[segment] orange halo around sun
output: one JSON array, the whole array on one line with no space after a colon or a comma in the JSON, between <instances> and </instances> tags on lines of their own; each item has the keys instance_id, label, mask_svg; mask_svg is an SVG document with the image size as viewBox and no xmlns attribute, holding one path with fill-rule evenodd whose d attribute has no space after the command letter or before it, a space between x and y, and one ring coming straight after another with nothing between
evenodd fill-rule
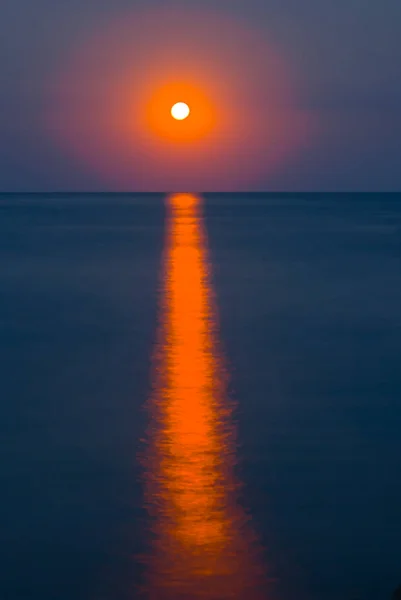
<instances>
[{"instance_id":1,"label":"orange halo around sun","mask_svg":"<svg viewBox=\"0 0 401 600\"><path fill-rule=\"evenodd\" d=\"M157 138L176 145L180 145L184 142L194 142L208 136L213 130L217 123L216 108L201 88L183 81L168 83L156 90L146 104L144 120L147 127ZM181 101L176 102L176 98L186 98L185 102ZM181 125L177 129L177 122Z\"/></svg>"},{"instance_id":2,"label":"orange halo around sun","mask_svg":"<svg viewBox=\"0 0 401 600\"><path fill-rule=\"evenodd\" d=\"M81 43L77 39L65 64L60 66L55 79L48 87L53 95L48 99L46 119L50 132L72 155L90 169L98 180L117 190L157 191L187 189L206 190L258 189L260 182L265 182L301 144L309 130L309 116L297 108L289 69L281 54L277 53L267 35L224 14L204 9L169 7L133 11L87 35ZM171 109L179 102L185 103L190 111L186 118L175 119Z\"/></svg>"}]
</instances>

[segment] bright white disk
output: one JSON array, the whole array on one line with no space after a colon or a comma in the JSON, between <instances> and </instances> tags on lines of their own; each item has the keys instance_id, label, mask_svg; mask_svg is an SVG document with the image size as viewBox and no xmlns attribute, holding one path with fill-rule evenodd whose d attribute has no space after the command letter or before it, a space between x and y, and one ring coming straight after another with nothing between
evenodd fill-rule
<instances>
[{"instance_id":1,"label":"bright white disk","mask_svg":"<svg viewBox=\"0 0 401 600\"><path fill-rule=\"evenodd\" d=\"M189 106L185 103L183 102L179 102L175 104L174 104L172 108L171 109L171 114L175 120L183 120L187 118L189 116L190 112Z\"/></svg>"}]
</instances>

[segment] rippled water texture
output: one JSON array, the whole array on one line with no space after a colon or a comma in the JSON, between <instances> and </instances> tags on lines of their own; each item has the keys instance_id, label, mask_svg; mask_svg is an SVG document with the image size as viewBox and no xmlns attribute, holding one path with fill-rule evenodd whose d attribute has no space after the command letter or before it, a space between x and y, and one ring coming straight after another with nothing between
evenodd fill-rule
<instances>
[{"instance_id":1,"label":"rippled water texture","mask_svg":"<svg viewBox=\"0 0 401 600\"><path fill-rule=\"evenodd\" d=\"M400 581L401 430L401 195L214 194L204 196L151 194L0 195L0 488L0 600L249 600L387 600Z\"/></svg>"},{"instance_id":2,"label":"rippled water texture","mask_svg":"<svg viewBox=\"0 0 401 600\"><path fill-rule=\"evenodd\" d=\"M262 597L260 560L252 543L252 534L244 510L238 505L239 483L235 474L236 455L235 432L231 404L226 392L226 375L219 342L219 333L213 291L211 285L206 232L204 228L201 199L191 195L173 195L168 200L168 213L161 294L159 339L155 355L154 394L150 403L149 453L147 465L147 506L153 519L151 551L148 568L148 597L154 599L241 599Z\"/></svg>"}]
</instances>

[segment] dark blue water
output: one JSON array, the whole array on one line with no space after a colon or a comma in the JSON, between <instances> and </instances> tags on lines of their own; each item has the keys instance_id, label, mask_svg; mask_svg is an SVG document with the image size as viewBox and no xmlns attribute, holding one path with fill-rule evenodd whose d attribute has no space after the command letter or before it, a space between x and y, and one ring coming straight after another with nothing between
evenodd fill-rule
<instances>
[{"instance_id":1,"label":"dark blue water","mask_svg":"<svg viewBox=\"0 0 401 600\"><path fill-rule=\"evenodd\" d=\"M216 195L206 195L204 206L221 327L221 340L230 365L232 394L238 402L241 477L245 484L245 500L265 549L265 560L274 579L271 592L279 600L386 599L401 580L401 195ZM4 196L0 197L0 439L1 443L0 600L133 600L142 577L138 555L144 550L146 525L138 453L147 423L143 406L149 394L151 359L157 324L158 289L164 238L165 210L162 195L134 196Z\"/></svg>"}]
</instances>

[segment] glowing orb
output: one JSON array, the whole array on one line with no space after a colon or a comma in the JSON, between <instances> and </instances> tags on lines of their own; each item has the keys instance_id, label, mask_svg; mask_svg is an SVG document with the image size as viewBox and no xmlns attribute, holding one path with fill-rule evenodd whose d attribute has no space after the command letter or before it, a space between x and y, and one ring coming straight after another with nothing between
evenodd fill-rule
<instances>
[{"instance_id":1,"label":"glowing orb","mask_svg":"<svg viewBox=\"0 0 401 600\"><path fill-rule=\"evenodd\" d=\"M64 62L56 67L53 80L44 86L48 91L43 118L47 130L72 158L86 163L93 185L104 184L119 191L211 190L220 191L269 189L277 184L276 176L283 177L285 160L297 151L302 151L306 137L310 141L317 133L314 112L302 106L296 86L300 76L289 68L283 49L272 46L270 41L276 36L243 20L238 21L225 13L183 3L173 9L166 1L162 7L138 8L106 21L92 32L82 29L82 39L75 40Z\"/></svg>"},{"instance_id":2,"label":"glowing orb","mask_svg":"<svg viewBox=\"0 0 401 600\"><path fill-rule=\"evenodd\" d=\"M190 109L188 105L186 103L182 102L177 102L179 103L174 104L172 108L171 109L171 114L174 119L178 120L182 120L186 119L189 115L190 113Z\"/></svg>"}]
</instances>

